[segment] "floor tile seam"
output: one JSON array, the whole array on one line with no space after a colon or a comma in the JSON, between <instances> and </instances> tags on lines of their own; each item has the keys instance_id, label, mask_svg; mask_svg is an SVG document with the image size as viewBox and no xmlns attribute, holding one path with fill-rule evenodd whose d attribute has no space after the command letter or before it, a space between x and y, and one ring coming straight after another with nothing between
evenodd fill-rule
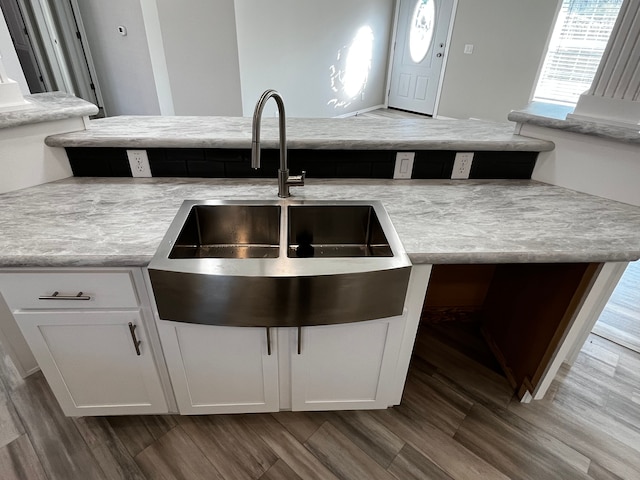
<instances>
[{"instance_id":1,"label":"floor tile seam","mask_svg":"<svg viewBox=\"0 0 640 480\"><path fill-rule=\"evenodd\" d=\"M598 460L594 458L588 446L584 446L580 438L572 438L561 441L577 452L590 460L590 463L594 462L603 467L603 462L598 462ZM585 424L576 422L576 418L571 417L571 422L574 428L580 430L580 432L584 432ZM627 445L618 438L611 435L607 435L613 440L627 447ZM625 466L638 472L638 478L640 478L640 470L625 463ZM550 432L546 427L542 427L538 425L538 428L551 435L555 435ZM610 457L617 462L617 457L607 452L605 456ZM525 420L525 418L521 417L517 411L509 410L521 418ZM602 430L597 427L597 434L602 435ZM548 419L552 422L553 418Z\"/></svg>"},{"instance_id":2,"label":"floor tile seam","mask_svg":"<svg viewBox=\"0 0 640 480\"><path fill-rule=\"evenodd\" d=\"M579 455L588 461L589 466L593 460L591 456L577 448L555 434L536 424L531 423L528 419L521 417L511 410L503 409L508 413L513 415L523 422L533 430L540 432L533 436L533 438L539 438L540 433L545 435L550 439L552 439L561 444L567 449L572 451ZM546 447L550 442L544 441L532 440L537 450L541 451L544 456L549 455L557 459L556 464L560 463L569 469L573 469L579 472L584 473L581 469L566 461L562 455L554 450ZM516 433L527 439L531 436L527 430L512 424L498 412L489 410L490 413L504 423Z\"/></svg>"},{"instance_id":3,"label":"floor tile seam","mask_svg":"<svg viewBox=\"0 0 640 480\"><path fill-rule=\"evenodd\" d=\"M466 408L459 408L458 403L449 401L449 399L436 387L430 385L418 378L415 380L426 385L434 394L437 397L457 411L458 411L466 416L477 402L477 401L453 386L443 381L441 377L433 376L429 377L435 382L450 390L456 396L466 402L471 404Z\"/></svg>"},{"instance_id":4,"label":"floor tile seam","mask_svg":"<svg viewBox=\"0 0 640 480\"><path fill-rule=\"evenodd\" d=\"M264 440L251 429L251 431L273 455L276 459L272 464L259 475L263 476L278 460L282 460L269 446ZM212 463L207 456L206 453L200 446L196 439L192 437L186 429L182 428L183 431L189 438L198 448L211 464ZM182 427L182 423L177 423L171 430L177 427ZM222 474L214 464L214 466L217 472L222 476ZM243 415L242 413L238 415Z\"/></svg>"},{"instance_id":5,"label":"floor tile seam","mask_svg":"<svg viewBox=\"0 0 640 480\"><path fill-rule=\"evenodd\" d=\"M154 441L140 452L133 457L133 459L141 470L143 470L137 458L150 448L154 446L162 440L166 436L178 428L181 428L183 434L187 436L192 443L195 444L198 451L202 454L206 461L218 474L220 478L224 478L217 468L209 459L199 446L197 442L190 436L186 430L184 430L180 424L176 424L165 433L159 437L154 439Z\"/></svg>"},{"instance_id":6,"label":"floor tile seam","mask_svg":"<svg viewBox=\"0 0 640 480\"><path fill-rule=\"evenodd\" d=\"M14 400L11 395L13 389L9 389L4 378L3 377L5 376L0 374L0 388L2 388L6 400L6 404L8 408L12 419L15 423L16 419L20 424L15 426L17 426L19 435L9 443L13 442L22 435L28 433L25 424L25 420L21 415L15 404ZM33 445L32 441L30 437L28 437L31 444Z\"/></svg>"},{"instance_id":7,"label":"floor tile seam","mask_svg":"<svg viewBox=\"0 0 640 480\"><path fill-rule=\"evenodd\" d=\"M637 354L640 354L640 349L637 350L628 346L612 340L600 334L594 332L590 332L594 335L600 338L608 341L615 345L616 345L621 348L628 350Z\"/></svg>"},{"instance_id":8,"label":"floor tile seam","mask_svg":"<svg viewBox=\"0 0 640 480\"><path fill-rule=\"evenodd\" d=\"M468 448L456 439L455 435L449 438L457 445L457 447L465 451L467 455L475 457L479 462L479 463L483 463L494 469L509 479L508 475L499 468L476 453ZM453 478L453 472L444 465L443 465L420 447L412 442L409 442L409 444L432 463L445 473Z\"/></svg>"},{"instance_id":9,"label":"floor tile seam","mask_svg":"<svg viewBox=\"0 0 640 480\"><path fill-rule=\"evenodd\" d=\"M146 478L135 459L135 456L131 455L131 453L127 447L112 426L105 417L88 417L91 418L100 418L104 419L106 426L110 432L109 433L113 442L118 442L114 445L116 449L118 449L125 455L137 466L140 473L144 478ZM100 446L109 448L109 444L105 442L100 442ZM93 455L94 450L91 446L87 444L89 448ZM94 456L96 459L96 463L100 464L99 460ZM103 469L103 473L107 476L107 472ZM77 429L77 423L73 422L76 427Z\"/></svg>"},{"instance_id":10,"label":"floor tile seam","mask_svg":"<svg viewBox=\"0 0 640 480\"><path fill-rule=\"evenodd\" d=\"M355 449L367 458L372 462L377 465L382 469L386 471L386 468L381 465L373 458L369 455L356 444L347 436L331 423L327 421L323 423L323 425L328 422L331 427L335 429L340 435L344 436L347 441L351 443L351 448ZM302 442L303 447L323 465L329 471L337 478L342 478L338 471L335 471L330 462L326 462L319 456L310 449L308 445L309 441L312 437L311 435L303 444ZM351 457L356 457L350 454ZM350 480L349 478L344 480Z\"/></svg>"},{"instance_id":11,"label":"floor tile seam","mask_svg":"<svg viewBox=\"0 0 640 480\"><path fill-rule=\"evenodd\" d=\"M325 468L331 473L333 472L312 453L309 450L305 445L304 442L300 442L289 430L276 419L273 415L269 414L269 415L283 430L286 436L290 437L290 441L294 442L298 445L305 450ZM271 446L263 437L256 428L255 429L251 423L246 423L247 427L258 437L263 440L263 441L278 460L280 460L286 464L296 475L300 476L298 472L294 466L290 464L275 451ZM274 464L277 463L277 459Z\"/></svg>"},{"instance_id":12,"label":"floor tile seam","mask_svg":"<svg viewBox=\"0 0 640 480\"><path fill-rule=\"evenodd\" d=\"M49 472L47 472L39 456L34 447L30 437L27 432L25 432L15 439L1 448L7 447L13 443L17 441L24 436L27 440L32 449L38 464L40 466L40 470L44 473L46 480L53 480Z\"/></svg>"},{"instance_id":13,"label":"floor tile seam","mask_svg":"<svg viewBox=\"0 0 640 480\"><path fill-rule=\"evenodd\" d=\"M278 419L278 418L273 415L274 412L273 412L269 414L271 418L272 418L288 432L301 444L305 443L304 442L300 442L286 425L279 420ZM319 430L323 425L329 421L325 419L311 434L306 437L305 442Z\"/></svg>"},{"instance_id":14,"label":"floor tile seam","mask_svg":"<svg viewBox=\"0 0 640 480\"><path fill-rule=\"evenodd\" d=\"M640 452L640 442L635 442L619 434L620 430L614 435L610 433L606 426L617 427L623 428L633 434L640 436L640 432L635 425L630 425L624 421L607 413L602 413L607 417L613 421L614 425L604 425L600 422L594 423L587 421L579 416L571 417L571 410L563 405L559 404L555 406L559 414L565 413L570 418L573 425L583 431L587 429L595 428L600 435L606 434L607 436L628 448ZM593 410L601 411L603 408L594 407ZM574 446L568 445L575 450L577 450ZM583 453L583 455L588 456Z\"/></svg>"},{"instance_id":15,"label":"floor tile seam","mask_svg":"<svg viewBox=\"0 0 640 480\"><path fill-rule=\"evenodd\" d=\"M379 465L386 470L404 447L407 445L407 441L395 433L379 422L375 418L371 418L371 420L376 422L379 426L383 428L389 433L397 438L402 442L402 446L394 456L392 460L386 466L381 463L366 452L363 451L365 454ZM342 432L339 427L334 424L330 419L326 420L335 428L352 442L356 446L358 446L351 438L350 436Z\"/></svg>"},{"instance_id":16,"label":"floor tile seam","mask_svg":"<svg viewBox=\"0 0 640 480\"><path fill-rule=\"evenodd\" d=\"M31 445L35 455L43 471L49 480L53 480L51 472L48 472L45 466L48 462L43 463L43 459L35 446L34 440L29 428L27 427L28 423L16 406L13 396L19 394L17 389L7 393L7 397L20 420L22 426L24 430L24 435L26 435L28 440ZM99 469L105 479L108 478L106 473L95 456L93 450L89 445L77 426L75 422L70 422L83 443L86 447L91 457ZM48 389L48 384L43 377L43 381L47 384Z\"/></svg>"},{"instance_id":17,"label":"floor tile seam","mask_svg":"<svg viewBox=\"0 0 640 480\"><path fill-rule=\"evenodd\" d=\"M418 450L406 440L402 439L404 443L402 447L398 452L393 458L389 464L385 469L392 477L397 478L399 478L397 476L390 471L388 470L390 469L401 454L404 449L408 446L412 448L417 451L420 455L424 456L427 460L432 461L426 457L423 453ZM403 479L398 479L401 480L405 480Z\"/></svg>"}]
</instances>

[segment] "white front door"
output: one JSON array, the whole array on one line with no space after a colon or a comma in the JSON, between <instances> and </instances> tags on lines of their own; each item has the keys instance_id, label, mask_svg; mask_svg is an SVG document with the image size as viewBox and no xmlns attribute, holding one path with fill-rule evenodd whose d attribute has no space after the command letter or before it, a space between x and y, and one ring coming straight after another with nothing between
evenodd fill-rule
<instances>
[{"instance_id":1,"label":"white front door","mask_svg":"<svg viewBox=\"0 0 640 480\"><path fill-rule=\"evenodd\" d=\"M437 93L442 70L444 65L444 55L454 0L400 0L400 4L392 67L392 72L388 106L429 115L434 114Z\"/></svg>"}]
</instances>

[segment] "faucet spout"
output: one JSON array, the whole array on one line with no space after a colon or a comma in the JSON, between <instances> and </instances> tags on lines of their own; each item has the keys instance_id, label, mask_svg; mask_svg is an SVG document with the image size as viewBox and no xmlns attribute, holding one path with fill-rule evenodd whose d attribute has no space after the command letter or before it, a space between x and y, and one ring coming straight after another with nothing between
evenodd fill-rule
<instances>
[{"instance_id":1,"label":"faucet spout","mask_svg":"<svg viewBox=\"0 0 640 480\"><path fill-rule=\"evenodd\" d=\"M286 128L286 120L284 102L282 96L276 91L272 89L265 91L261 96L256 104L253 117L252 126L252 157L251 164L252 168L257 169L261 167L260 156L261 152L260 141L261 119L265 104L270 98L274 99L277 105L279 116L279 138L280 160L280 167L278 171L278 184L279 186L278 197L285 198L290 196L289 186L304 186L305 171L300 176L290 177L288 167L287 151Z\"/></svg>"}]
</instances>

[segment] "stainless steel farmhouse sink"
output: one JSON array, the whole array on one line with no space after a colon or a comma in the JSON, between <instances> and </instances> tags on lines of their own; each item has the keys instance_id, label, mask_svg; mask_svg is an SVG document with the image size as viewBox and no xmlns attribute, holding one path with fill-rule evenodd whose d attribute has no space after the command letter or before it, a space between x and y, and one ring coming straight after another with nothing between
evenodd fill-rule
<instances>
[{"instance_id":1,"label":"stainless steel farmhouse sink","mask_svg":"<svg viewBox=\"0 0 640 480\"><path fill-rule=\"evenodd\" d=\"M280 200L238 201L185 201L170 226L149 266L149 274L160 319L203 324L238 326L305 326L363 321L402 314L410 273L410 262L382 204L376 201L321 201L293 200L289 198Z\"/></svg>"}]
</instances>

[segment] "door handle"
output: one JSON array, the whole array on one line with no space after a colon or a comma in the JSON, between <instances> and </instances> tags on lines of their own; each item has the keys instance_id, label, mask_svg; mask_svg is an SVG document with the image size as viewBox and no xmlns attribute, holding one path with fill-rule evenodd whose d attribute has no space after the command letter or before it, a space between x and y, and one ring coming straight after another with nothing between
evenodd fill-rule
<instances>
[{"instance_id":1,"label":"door handle","mask_svg":"<svg viewBox=\"0 0 640 480\"><path fill-rule=\"evenodd\" d=\"M302 346L301 342L302 332L302 327L300 326L298 326L297 333L297 354L299 355L301 354Z\"/></svg>"},{"instance_id":2,"label":"door handle","mask_svg":"<svg viewBox=\"0 0 640 480\"><path fill-rule=\"evenodd\" d=\"M75 295L60 295L58 291L54 291L52 295L45 295L37 297L40 300L91 300L91 297L87 295L83 295L83 292L79 292Z\"/></svg>"},{"instance_id":3,"label":"door handle","mask_svg":"<svg viewBox=\"0 0 640 480\"><path fill-rule=\"evenodd\" d=\"M128 323L128 324L133 343L136 351L137 356L141 355L140 347L141 341L137 339L135 332L135 330L137 326L135 325L131 322Z\"/></svg>"},{"instance_id":4,"label":"door handle","mask_svg":"<svg viewBox=\"0 0 640 480\"><path fill-rule=\"evenodd\" d=\"M266 330L267 349L267 355L269 355L269 357L272 353L271 348L271 343L270 328L265 326Z\"/></svg>"}]
</instances>

